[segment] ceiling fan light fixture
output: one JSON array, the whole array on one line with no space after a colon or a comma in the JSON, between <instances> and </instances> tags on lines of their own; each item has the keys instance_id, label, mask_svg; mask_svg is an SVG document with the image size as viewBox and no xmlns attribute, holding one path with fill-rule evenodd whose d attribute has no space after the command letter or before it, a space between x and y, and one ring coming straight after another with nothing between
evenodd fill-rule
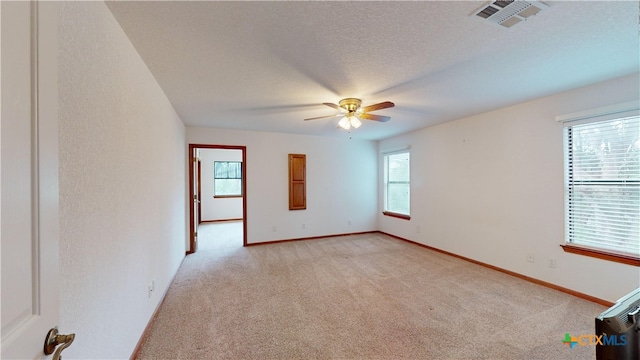
<instances>
[{"instance_id":1,"label":"ceiling fan light fixture","mask_svg":"<svg viewBox=\"0 0 640 360\"><path fill-rule=\"evenodd\" d=\"M345 116L338 122L338 126L346 130L350 130L352 128L356 129L360 127L362 123L354 113L350 113Z\"/></svg>"},{"instance_id":2,"label":"ceiling fan light fixture","mask_svg":"<svg viewBox=\"0 0 640 360\"><path fill-rule=\"evenodd\" d=\"M351 123L348 117L346 116L339 121L338 126L346 130L349 130L351 127Z\"/></svg>"},{"instance_id":3,"label":"ceiling fan light fixture","mask_svg":"<svg viewBox=\"0 0 640 360\"><path fill-rule=\"evenodd\" d=\"M350 118L350 122L352 127L357 129L358 128L362 125L362 122L355 116L351 116Z\"/></svg>"}]
</instances>

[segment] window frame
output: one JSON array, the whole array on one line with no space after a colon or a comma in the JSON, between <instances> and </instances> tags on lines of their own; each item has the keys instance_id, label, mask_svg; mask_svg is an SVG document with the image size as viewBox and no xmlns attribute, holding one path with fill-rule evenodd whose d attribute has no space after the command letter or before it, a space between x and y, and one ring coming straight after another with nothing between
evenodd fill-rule
<instances>
[{"instance_id":1,"label":"window frame","mask_svg":"<svg viewBox=\"0 0 640 360\"><path fill-rule=\"evenodd\" d=\"M565 196L564 203L564 218L565 230L564 241L561 247L566 252L634 266L640 267L640 254L638 255L602 248L580 244L576 244L570 241L571 225L571 214L570 210L571 202L571 195L574 191L574 184L582 185L590 180L576 180L572 178L574 170L571 168L574 156L570 147L570 137L573 136L573 126L602 122L636 116L640 116L640 107L637 102L631 102L622 104L556 117L556 121L563 123L563 154L564 172L563 179L565 188L564 191ZM616 180L601 182L604 184L612 183L624 185L630 183L637 184L636 180Z\"/></svg>"},{"instance_id":2,"label":"window frame","mask_svg":"<svg viewBox=\"0 0 640 360\"><path fill-rule=\"evenodd\" d=\"M213 178L213 198L239 198L243 196L242 191L243 188L242 183L244 181L242 171L242 161L214 161ZM236 194L216 194L216 180L240 180L239 190L240 188L240 193ZM229 164L231 163L235 164L239 164L240 173L240 177L228 177L220 178L216 177L216 163L225 163Z\"/></svg>"},{"instance_id":3,"label":"window frame","mask_svg":"<svg viewBox=\"0 0 640 360\"><path fill-rule=\"evenodd\" d=\"M383 153L383 215L406 220L411 220L411 200L410 202L411 194L411 156L409 148L406 149ZM389 157L395 155L406 154L408 155L408 165L409 181L395 181L391 183L398 183L407 184L409 193L408 197L407 197L409 213L407 214L388 210L388 185L389 187L388 173Z\"/></svg>"}]
</instances>

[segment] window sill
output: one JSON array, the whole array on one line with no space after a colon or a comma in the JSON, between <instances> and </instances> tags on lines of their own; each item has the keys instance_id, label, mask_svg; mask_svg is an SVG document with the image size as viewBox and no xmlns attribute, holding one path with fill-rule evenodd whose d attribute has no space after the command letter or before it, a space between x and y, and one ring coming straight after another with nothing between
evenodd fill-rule
<instances>
[{"instance_id":1,"label":"window sill","mask_svg":"<svg viewBox=\"0 0 640 360\"><path fill-rule=\"evenodd\" d=\"M213 198L242 198L242 195L214 195Z\"/></svg>"},{"instance_id":2,"label":"window sill","mask_svg":"<svg viewBox=\"0 0 640 360\"><path fill-rule=\"evenodd\" d=\"M638 267L640 267L640 258L629 255L609 252L603 250L599 250L575 246L573 245L568 245L560 245L565 252L586 256L592 257L605 260L621 263Z\"/></svg>"},{"instance_id":3,"label":"window sill","mask_svg":"<svg viewBox=\"0 0 640 360\"><path fill-rule=\"evenodd\" d=\"M410 220L410 216L408 215L402 214L386 211L384 211L383 214L384 215L388 216L402 219L406 220Z\"/></svg>"}]
</instances>

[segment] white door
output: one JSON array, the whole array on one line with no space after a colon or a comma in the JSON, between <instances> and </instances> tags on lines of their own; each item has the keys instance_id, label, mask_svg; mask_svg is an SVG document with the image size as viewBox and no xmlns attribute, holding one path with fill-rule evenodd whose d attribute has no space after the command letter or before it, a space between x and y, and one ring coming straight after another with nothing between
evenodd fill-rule
<instances>
[{"instance_id":1,"label":"white door","mask_svg":"<svg viewBox=\"0 0 640 360\"><path fill-rule=\"evenodd\" d=\"M192 185L193 201L193 217L192 221L193 233L193 238L192 245L190 249L191 252L196 252L198 249L198 233L200 214L199 212L200 208L200 195L199 190L200 186L199 171L199 152L197 148L193 148L192 159L193 168L192 173L193 181Z\"/></svg>"},{"instance_id":2,"label":"white door","mask_svg":"<svg viewBox=\"0 0 640 360\"><path fill-rule=\"evenodd\" d=\"M1 107L0 148L1 208L0 212L1 244L1 358L42 359L44 339L49 329L57 325L59 317L58 282L58 204L57 53L57 7L56 3L14 2L0 1L1 52L0 89Z\"/></svg>"}]
</instances>

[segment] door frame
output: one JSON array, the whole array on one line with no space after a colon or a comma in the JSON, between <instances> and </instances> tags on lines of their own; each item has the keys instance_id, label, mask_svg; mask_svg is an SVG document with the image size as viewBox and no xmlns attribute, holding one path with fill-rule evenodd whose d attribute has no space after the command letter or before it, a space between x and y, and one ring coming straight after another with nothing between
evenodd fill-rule
<instances>
[{"instance_id":1,"label":"door frame","mask_svg":"<svg viewBox=\"0 0 640 360\"><path fill-rule=\"evenodd\" d=\"M225 145L203 144L188 144L189 182L189 210L190 228L189 249L187 252L188 255L197 251L194 235L196 230L194 224L195 216L193 208L194 190L194 163L193 154L196 149L215 149L240 150L242 154L242 182L241 186L242 192L243 233L243 246L247 246L247 196L246 185L247 181L246 162L246 146Z\"/></svg>"}]
</instances>

